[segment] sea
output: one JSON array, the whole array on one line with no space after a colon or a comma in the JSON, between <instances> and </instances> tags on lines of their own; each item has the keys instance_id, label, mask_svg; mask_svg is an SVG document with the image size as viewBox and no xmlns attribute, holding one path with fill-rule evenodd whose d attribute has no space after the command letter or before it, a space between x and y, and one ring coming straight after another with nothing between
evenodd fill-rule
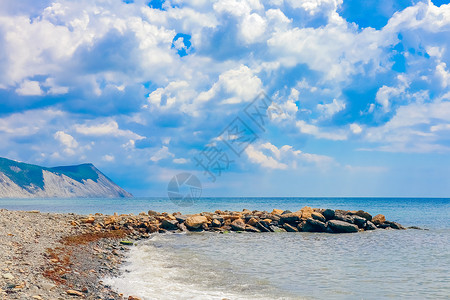
<instances>
[{"instance_id":1,"label":"sea","mask_svg":"<svg viewBox=\"0 0 450 300\"><path fill-rule=\"evenodd\" d=\"M106 214L119 213L136 214L150 210L161 212L180 212L185 214L219 210L266 210L270 212L274 208L295 211L305 206L336 209L355 210L361 209L372 214L384 214L388 220L398 222L405 226L417 226L425 230L379 230L349 234L307 233L234 233L222 234L207 232L203 233L157 234L144 241L140 241L128 251L126 262L122 266L122 276L104 278L104 282L125 295L133 295L146 299L450 299L450 199L446 198L226 198L200 198L191 206L181 208L167 198L107 199L0 199L0 207L13 210L39 210L43 212L71 212L85 214L100 212Z\"/></svg>"}]
</instances>

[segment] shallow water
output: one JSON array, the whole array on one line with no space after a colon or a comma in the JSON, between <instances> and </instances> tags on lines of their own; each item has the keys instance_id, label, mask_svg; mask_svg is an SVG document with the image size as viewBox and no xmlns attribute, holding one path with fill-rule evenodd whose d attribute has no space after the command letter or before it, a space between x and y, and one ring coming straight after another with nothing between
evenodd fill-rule
<instances>
[{"instance_id":1,"label":"shallow water","mask_svg":"<svg viewBox=\"0 0 450 300\"><path fill-rule=\"evenodd\" d=\"M373 299L450 299L450 199L366 198L203 198L192 207L179 207L165 198L138 198L134 199L92 199L0 200L0 207L25 210L38 209L42 211L89 213L136 213L149 210L190 213L205 211L254 209L270 211L274 208L297 210L306 205L325 208L358 210L363 209L373 214L382 213L387 219L409 226L416 225L430 230L409 230L403 231L387 230L337 235L322 233L269 233L265 234L237 233L224 234L206 233L172 234L158 235L133 247L129 254L128 261L123 267L123 276L118 278L106 278L105 282L111 285L121 293L137 295L145 299Z\"/></svg>"}]
</instances>

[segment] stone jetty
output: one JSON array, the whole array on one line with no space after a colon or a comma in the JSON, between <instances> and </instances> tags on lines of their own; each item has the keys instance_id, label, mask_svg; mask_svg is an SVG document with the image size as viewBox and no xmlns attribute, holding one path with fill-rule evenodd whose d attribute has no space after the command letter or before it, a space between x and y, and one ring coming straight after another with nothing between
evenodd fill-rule
<instances>
[{"instance_id":1,"label":"stone jetty","mask_svg":"<svg viewBox=\"0 0 450 300\"><path fill-rule=\"evenodd\" d=\"M132 215L114 215L104 216L100 214L73 221L74 226L87 226L94 231L125 230L135 237L145 238L154 233L177 232L194 232L209 231L221 233L236 232L250 232L254 233L275 232L314 232L339 233L350 233L380 229L406 229L400 224L395 222L387 221L384 215L379 214L374 216L362 210L356 211L337 210L306 207L294 212L286 210L274 209L270 212L257 210L227 211L204 212L191 215L184 215L178 212L172 213L160 213L153 211L143 212L136 216Z\"/></svg>"}]
</instances>

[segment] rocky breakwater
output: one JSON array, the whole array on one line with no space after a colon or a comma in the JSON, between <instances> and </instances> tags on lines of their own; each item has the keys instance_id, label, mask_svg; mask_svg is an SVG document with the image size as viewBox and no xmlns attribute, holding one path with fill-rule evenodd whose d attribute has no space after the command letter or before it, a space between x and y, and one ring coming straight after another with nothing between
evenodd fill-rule
<instances>
[{"instance_id":1,"label":"rocky breakwater","mask_svg":"<svg viewBox=\"0 0 450 300\"><path fill-rule=\"evenodd\" d=\"M146 238L152 233L160 233L180 231L185 232L191 232L210 231L224 233L232 231L239 232L315 232L338 233L349 233L380 229L406 229L401 224L389 221L381 214L373 216L367 212L361 210L357 211L351 211L313 208L306 206L294 212L275 209L271 212L244 209L243 211L226 211L204 212L193 215L184 215L178 212L172 213L160 213L153 211L141 213L137 216L129 215L120 215L106 216L98 215L74 221L74 225L87 226L93 231L126 230L128 237L134 239Z\"/></svg>"}]
</instances>

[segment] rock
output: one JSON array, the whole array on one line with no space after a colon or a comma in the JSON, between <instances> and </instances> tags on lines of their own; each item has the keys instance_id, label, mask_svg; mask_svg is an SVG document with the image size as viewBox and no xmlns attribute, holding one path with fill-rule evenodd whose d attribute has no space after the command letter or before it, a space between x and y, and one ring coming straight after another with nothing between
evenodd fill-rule
<instances>
[{"instance_id":1,"label":"rock","mask_svg":"<svg viewBox=\"0 0 450 300\"><path fill-rule=\"evenodd\" d=\"M33 294L32 299L41 300L42 300L42 297L38 295L34 295Z\"/></svg>"},{"instance_id":2,"label":"rock","mask_svg":"<svg viewBox=\"0 0 450 300\"><path fill-rule=\"evenodd\" d=\"M326 222L326 219L321 213L317 212L313 212L311 215L313 219L320 221L324 223Z\"/></svg>"},{"instance_id":3,"label":"rock","mask_svg":"<svg viewBox=\"0 0 450 300\"><path fill-rule=\"evenodd\" d=\"M90 224L94 223L95 219L93 216L88 216L90 217L81 220L81 222L86 224Z\"/></svg>"},{"instance_id":4,"label":"rock","mask_svg":"<svg viewBox=\"0 0 450 300\"><path fill-rule=\"evenodd\" d=\"M345 211L340 210L336 210L334 219L354 224L354 218L355 216L347 214Z\"/></svg>"},{"instance_id":5,"label":"rock","mask_svg":"<svg viewBox=\"0 0 450 300\"><path fill-rule=\"evenodd\" d=\"M188 230L185 224L183 223L178 223L177 226L180 231L184 232L188 231Z\"/></svg>"},{"instance_id":6,"label":"rock","mask_svg":"<svg viewBox=\"0 0 450 300\"><path fill-rule=\"evenodd\" d=\"M303 231L303 228L306 223L306 221L302 220L297 226L297 228L299 231Z\"/></svg>"},{"instance_id":7,"label":"rock","mask_svg":"<svg viewBox=\"0 0 450 300\"><path fill-rule=\"evenodd\" d=\"M149 210L148 213L149 216L155 216L159 215L159 213L155 211L151 210Z\"/></svg>"},{"instance_id":8,"label":"rock","mask_svg":"<svg viewBox=\"0 0 450 300\"><path fill-rule=\"evenodd\" d=\"M241 219L235 219L231 224L232 229L236 231L245 231L246 227L246 226L245 222Z\"/></svg>"},{"instance_id":9,"label":"rock","mask_svg":"<svg viewBox=\"0 0 450 300\"><path fill-rule=\"evenodd\" d=\"M217 219L213 219L211 223L211 227L221 227L222 223Z\"/></svg>"},{"instance_id":10,"label":"rock","mask_svg":"<svg viewBox=\"0 0 450 300\"><path fill-rule=\"evenodd\" d=\"M322 215L328 220L334 219L335 215L335 211L331 209L327 209L323 211Z\"/></svg>"},{"instance_id":11,"label":"rock","mask_svg":"<svg viewBox=\"0 0 450 300\"><path fill-rule=\"evenodd\" d=\"M175 217L178 222L181 223L185 222L188 217L185 215L176 215Z\"/></svg>"},{"instance_id":12,"label":"rock","mask_svg":"<svg viewBox=\"0 0 450 300\"><path fill-rule=\"evenodd\" d=\"M66 290L66 293L73 296L77 296L82 297L83 295L83 293L79 291L75 290Z\"/></svg>"},{"instance_id":13,"label":"rock","mask_svg":"<svg viewBox=\"0 0 450 300\"><path fill-rule=\"evenodd\" d=\"M115 224L117 220L115 216L108 216L110 217L106 217L103 222L106 227L106 225Z\"/></svg>"},{"instance_id":14,"label":"rock","mask_svg":"<svg viewBox=\"0 0 450 300\"><path fill-rule=\"evenodd\" d=\"M379 225L385 222L386 220L384 215L380 214L379 214L375 216L374 216L371 221L376 225Z\"/></svg>"},{"instance_id":15,"label":"rock","mask_svg":"<svg viewBox=\"0 0 450 300\"><path fill-rule=\"evenodd\" d=\"M371 221L372 221L372 215L367 212L360 210L356 212L355 215L359 216L366 219L366 220Z\"/></svg>"},{"instance_id":16,"label":"rock","mask_svg":"<svg viewBox=\"0 0 450 300\"><path fill-rule=\"evenodd\" d=\"M284 214L293 213L289 210L286 210L282 212L282 216Z\"/></svg>"},{"instance_id":17,"label":"rock","mask_svg":"<svg viewBox=\"0 0 450 300\"><path fill-rule=\"evenodd\" d=\"M271 230L264 225L266 224L262 221L258 221L256 225L257 228L262 232L271 232Z\"/></svg>"},{"instance_id":18,"label":"rock","mask_svg":"<svg viewBox=\"0 0 450 300\"><path fill-rule=\"evenodd\" d=\"M161 228L163 228L169 230L177 230L178 228L177 224L179 223L175 220L170 220L164 219L161 224Z\"/></svg>"},{"instance_id":19,"label":"rock","mask_svg":"<svg viewBox=\"0 0 450 300\"><path fill-rule=\"evenodd\" d=\"M291 213L293 212L289 213L283 213L280 217L280 221L284 223L289 223L293 224L299 221L300 221L301 217L302 217L302 213L300 212Z\"/></svg>"},{"instance_id":20,"label":"rock","mask_svg":"<svg viewBox=\"0 0 450 300\"><path fill-rule=\"evenodd\" d=\"M2 277L7 280L14 280L15 277L10 273L4 273L6 274L2 274Z\"/></svg>"},{"instance_id":21,"label":"rock","mask_svg":"<svg viewBox=\"0 0 450 300\"><path fill-rule=\"evenodd\" d=\"M120 241L121 246L122 245L126 245L131 246L135 244L131 241Z\"/></svg>"},{"instance_id":22,"label":"rock","mask_svg":"<svg viewBox=\"0 0 450 300\"><path fill-rule=\"evenodd\" d=\"M367 221L365 226L365 230L375 230L377 229L376 225L371 222L372 221Z\"/></svg>"},{"instance_id":23,"label":"rock","mask_svg":"<svg viewBox=\"0 0 450 300\"><path fill-rule=\"evenodd\" d=\"M298 232L298 229L291 225L287 223L285 223L284 222L283 227L287 232Z\"/></svg>"},{"instance_id":24,"label":"rock","mask_svg":"<svg viewBox=\"0 0 450 300\"><path fill-rule=\"evenodd\" d=\"M274 210L270 213L273 215L281 215L283 212L283 210L277 209L272 209Z\"/></svg>"},{"instance_id":25,"label":"rock","mask_svg":"<svg viewBox=\"0 0 450 300\"><path fill-rule=\"evenodd\" d=\"M366 218L361 217L357 215L352 216L353 218L353 223L359 227L360 228L365 228L365 227L367 220Z\"/></svg>"},{"instance_id":26,"label":"rock","mask_svg":"<svg viewBox=\"0 0 450 300\"><path fill-rule=\"evenodd\" d=\"M400 224L396 222L393 222L387 221L385 222L389 224L391 228L399 230L404 230L407 229Z\"/></svg>"},{"instance_id":27,"label":"rock","mask_svg":"<svg viewBox=\"0 0 450 300\"><path fill-rule=\"evenodd\" d=\"M299 211L302 213L301 218L307 220L305 219L311 218L312 214L315 211L310 207L306 206L304 207Z\"/></svg>"},{"instance_id":28,"label":"rock","mask_svg":"<svg viewBox=\"0 0 450 300\"><path fill-rule=\"evenodd\" d=\"M255 226L258 221L256 218L252 217L248 220L247 224L252 225L250 226Z\"/></svg>"},{"instance_id":29,"label":"rock","mask_svg":"<svg viewBox=\"0 0 450 300\"><path fill-rule=\"evenodd\" d=\"M302 228L302 231L307 232L325 232L326 230L326 224L318 220L310 218L308 218Z\"/></svg>"},{"instance_id":30,"label":"rock","mask_svg":"<svg viewBox=\"0 0 450 300\"><path fill-rule=\"evenodd\" d=\"M255 227L248 224L245 226L245 231L254 232L261 232L260 230Z\"/></svg>"},{"instance_id":31,"label":"rock","mask_svg":"<svg viewBox=\"0 0 450 300\"><path fill-rule=\"evenodd\" d=\"M185 224L186 225L188 229L197 229L201 227L202 225L203 224L208 222L208 219L204 216L191 216L186 219Z\"/></svg>"},{"instance_id":32,"label":"rock","mask_svg":"<svg viewBox=\"0 0 450 300\"><path fill-rule=\"evenodd\" d=\"M41 289L49 291L54 290L52 289L56 288L56 285L52 283L45 281L43 282L41 282L40 285Z\"/></svg>"},{"instance_id":33,"label":"rock","mask_svg":"<svg viewBox=\"0 0 450 300\"><path fill-rule=\"evenodd\" d=\"M129 295L128 300L140 300L142 299L136 296L130 296Z\"/></svg>"},{"instance_id":34,"label":"rock","mask_svg":"<svg viewBox=\"0 0 450 300\"><path fill-rule=\"evenodd\" d=\"M384 222L384 223L376 225L378 228L387 229L391 229L390 224L386 222Z\"/></svg>"},{"instance_id":35,"label":"rock","mask_svg":"<svg viewBox=\"0 0 450 300\"><path fill-rule=\"evenodd\" d=\"M358 226L339 220L331 220L327 222L328 227L335 233L343 233L358 232Z\"/></svg>"}]
</instances>

